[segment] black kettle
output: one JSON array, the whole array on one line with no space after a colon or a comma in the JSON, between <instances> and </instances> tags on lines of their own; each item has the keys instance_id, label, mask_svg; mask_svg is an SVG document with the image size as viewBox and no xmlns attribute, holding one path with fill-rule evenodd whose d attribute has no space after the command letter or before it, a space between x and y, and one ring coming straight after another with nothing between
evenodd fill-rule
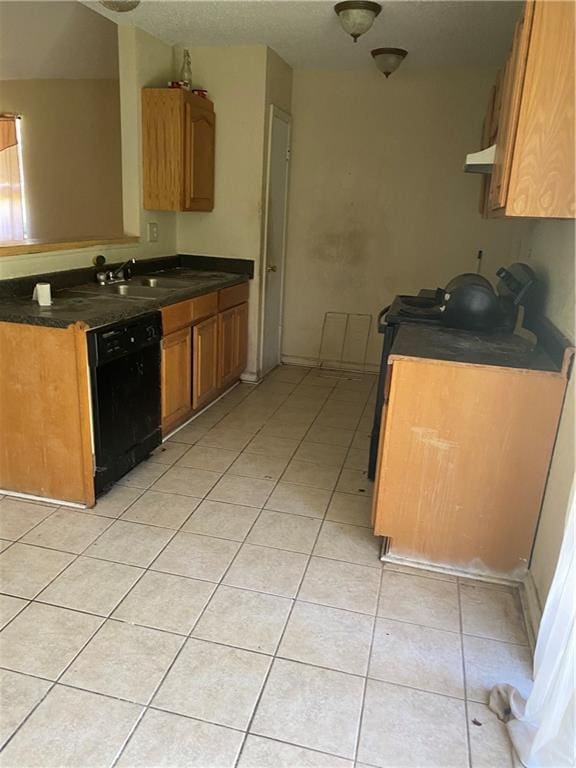
<instances>
[{"instance_id":1,"label":"black kettle","mask_svg":"<svg viewBox=\"0 0 576 768\"><path fill-rule=\"evenodd\" d=\"M500 302L490 282L480 275L473 273L465 273L454 278L446 285L442 302L440 308L442 322L450 327L474 331L491 331L501 322L501 313Z\"/></svg>"}]
</instances>

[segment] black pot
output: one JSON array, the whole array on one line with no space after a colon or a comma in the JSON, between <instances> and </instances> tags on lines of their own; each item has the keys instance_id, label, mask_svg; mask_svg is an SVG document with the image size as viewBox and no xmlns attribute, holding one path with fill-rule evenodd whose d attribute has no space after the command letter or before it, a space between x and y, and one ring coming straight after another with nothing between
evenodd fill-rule
<instances>
[{"instance_id":1,"label":"black pot","mask_svg":"<svg viewBox=\"0 0 576 768\"><path fill-rule=\"evenodd\" d=\"M443 303L441 307L441 315L443 323L448 326L467 330L488 331L496 327L500 319L500 302L490 282L485 278L476 274L468 273L452 278L445 288Z\"/></svg>"}]
</instances>

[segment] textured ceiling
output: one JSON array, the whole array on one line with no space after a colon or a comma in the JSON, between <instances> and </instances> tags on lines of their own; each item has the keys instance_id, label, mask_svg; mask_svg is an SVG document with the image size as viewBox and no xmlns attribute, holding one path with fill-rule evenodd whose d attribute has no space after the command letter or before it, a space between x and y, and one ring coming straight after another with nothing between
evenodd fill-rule
<instances>
[{"instance_id":1,"label":"textured ceiling","mask_svg":"<svg viewBox=\"0 0 576 768\"><path fill-rule=\"evenodd\" d=\"M514 23L522 7L521 2L471 0L383 0L383 9L373 26L355 45L341 28L330 0L143 0L136 10L122 14L105 11L98 3L88 2L89 6L121 24L132 24L169 43L188 47L199 46L258 44L270 46L294 67L352 69L373 66L368 52L373 48L384 46L404 47L410 52L402 70L452 66L500 66L510 45Z\"/></svg>"},{"instance_id":2,"label":"textured ceiling","mask_svg":"<svg viewBox=\"0 0 576 768\"><path fill-rule=\"evenodd\" d=\"M0 80L15 79L41 79L54 78L79 79L118 78L117 28L105 19L92 13L81 4L74 2L47 1L0 2Z\"/></svg>"}]
</instances>

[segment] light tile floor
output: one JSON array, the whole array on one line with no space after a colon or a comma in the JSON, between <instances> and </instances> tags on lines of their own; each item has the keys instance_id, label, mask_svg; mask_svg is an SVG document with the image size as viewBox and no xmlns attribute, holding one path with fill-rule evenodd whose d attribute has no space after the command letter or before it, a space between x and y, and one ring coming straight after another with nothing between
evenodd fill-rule
<instances>
[{"instance_id":1,"label":"light tile floor","mask_svg":"<svg viewBox=\"0 0 576 768\"><path fill-rule=\"evenodd\" d=\"M364 473L374 402L374 376L282 367L256 387L240 385L157 450L155 454L85 512L0 497L0 679L2 714L0 721L0 766L55 768L99 766L237 768L510 768L513 763L505 731L486 706L487 692L495 682L510 682L525 691L530 679L531 658L517 594L510 588L379 563L379 545L370 532L370 485Z\"/></svg>"}]
</instances>

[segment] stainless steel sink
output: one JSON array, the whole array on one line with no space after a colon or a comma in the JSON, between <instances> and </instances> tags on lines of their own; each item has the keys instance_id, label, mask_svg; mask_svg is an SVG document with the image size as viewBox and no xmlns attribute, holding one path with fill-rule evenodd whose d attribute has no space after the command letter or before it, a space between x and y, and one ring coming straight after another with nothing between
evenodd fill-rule
<instances>
[{"instance_id":1,"label":"stainless steel sink","mask_svg":"<svg viewBox=\"0 0 576 768\"><path fill-rule=\"evenodd\" d=\"M78 292L89 293L92 295L98 295L115 296L138 299L148 299L152 300L166 296L167 291L164 289L143 285L134 284L126 282L112 284L88 286L83 286L76 289Z\"/></svg>"},{"instance_id":2,"label":"stainless steel sink","mask_svg":"<svg viewBox=\"0 0 576 768\"><path fill-rule=\"evenodd\" d=\"M134 284L142 286L150 287L180 289L189 287L195 284L194 280L181 277L161 276L142 276L140 277L134 277L130 279L130 284Z\"/></svg>"},{"instance_id":3,"label":"stainless steel sink","mask_svg":"<svg viewBox=\"0 0 576 768\"><path fill-rule=\"evenodd\" d=\"M148 287L129 284L116 284L114 285L106 286L105 289L110 293L125 297L146 298L154 298L159 295L163 295L163 292L159 292Z\"/></svg>"}]
</instances>

